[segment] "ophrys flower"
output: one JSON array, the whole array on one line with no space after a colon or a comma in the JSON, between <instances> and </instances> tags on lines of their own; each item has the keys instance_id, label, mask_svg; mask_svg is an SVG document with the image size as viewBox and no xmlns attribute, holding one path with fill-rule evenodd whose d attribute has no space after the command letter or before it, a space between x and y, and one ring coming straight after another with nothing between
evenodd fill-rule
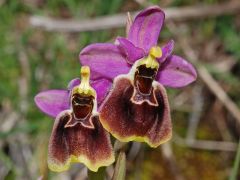
<instances>
[{"instance_id":1,"label":"ophrys flower","mask_svg":"<svg viewBox=\"0 0 240 180\"><path fill-rule=\"evenodd\" d=\"M35 101L39 108L48 114L53 116L57 115L54 124L49 143L48 158L48 165L51 170L59 172L67 170L70 166L71 162L83 162L91 171L97 171L100 166L107 166L114 162L114 156L110 140L109 135L103 128L99 120L99 116L97 110L96 92L94 88L92 88L89 82L90 70L86 65L81 68L81 83L79 79L75 79L70 82L68 90L51 90L40 93L35 97ZM99 87L99 83L95 83L95 88Z\"/></svg>"},{"instance_id":2,"label":"ophrys flower","mask_svg":"<svg viewBox=\"0 0 240 180\"><path fill-rule=\"evenodd\" d=\"M183 87L196 80L197 74L193 66L180 56L172 55L174 45L174 41L171 40L161 48L157 46L158 38L164 21L165 15L163 11L158 7L154 6L146 9L138 14L135 19L129 30L127 38L118 37L115 44L107 43L99 43L90 45L80 52L80 62L84 65L89 65L94 73L93 80L103 79L109 82L113 82L112 89L104 101L100 109L101 122L106 129L118 139L122 141L130 141L134 140L147 142L151 147L156 147L170 138L172 133L169 105L166 92L163 86L175 88ZM102 94L106 94L109 85Z\"/></svg>"}]
</instances>

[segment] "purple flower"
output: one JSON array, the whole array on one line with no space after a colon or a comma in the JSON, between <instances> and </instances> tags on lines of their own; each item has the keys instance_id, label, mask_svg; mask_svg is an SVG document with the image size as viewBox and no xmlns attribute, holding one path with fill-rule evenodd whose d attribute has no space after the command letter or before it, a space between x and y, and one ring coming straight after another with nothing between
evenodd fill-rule
<instances>
[{"instance_id":1,"label":"purple flower","mask_svg":"<svg viewBox=\"0 0 240 180\"><path fill-rule=\"evenodd\" d=\"M80 84L80 80L79 78L75 78L69 82L68 87L66 90L60 89L62 90L49 90L41 92L37 95L35 97L35 102L40 110L52 117L56 118L57 115L61 112L70 108L70 104L69 97L73 88L74 87ZM95 89L98 95L97 98L97 103L101 102L104 96L102 94L107 91L107 90L111 84L108 80L104 79L99 79L101 80L93 80L90 82L91 86Z\"/></svg>"},{"instance_id":2,"label":"purple flower","mask_svg":"<svg viewBox=\"0 0 240 180\"><path fill-rule=\"evenodd\" d=\"M105 99L100 109L100 115L102 124L113 136L122 141L130 141L134 140L147 142L150 146L155 147L168 140L171 136L171 121L168 101L164 86L175 88L183 87L196 80L197 74L193 66L180 56L172 55L174 45L174 41L170 40L167 44L160 48L157 45L159 35L164 22L165 14L159 7L153 6L139 13L130 27L127 38L119 37L116 40L116 44L106 43L99 43L90 45L83 49L80 54L80 61L82 65L89 65L93 73L92 80L104 80L110 82L108 87L102 90L101 97L105 97L113 82L112 89Z\"/></svg>"},{"instance_id":3,"label":"purple flower","mask_svg":"<svg viewBox=\"0 0 240 180\"><path fill-rule=\"evenodd\" d=\"M89 83L90 69L86 66L82 66L81 72L82 80L76 79L72 80L68 86L68 90L50 90L39 93L35 98L35 102L40 109L45 113L51 116L55 117L54 125L53 128L49 143L48 156L48 167L53 171L61 172L67 170L70 166L71 162L83 162L91 171L97 171L100 166L107 166L114 162L114 156L109 136L109 134L105 131L100 122L97 110L96 93L95 89L92 88ZM96 90L101 89L104 81L96 81L91 84Z\"/></svg>"}]
</instances>

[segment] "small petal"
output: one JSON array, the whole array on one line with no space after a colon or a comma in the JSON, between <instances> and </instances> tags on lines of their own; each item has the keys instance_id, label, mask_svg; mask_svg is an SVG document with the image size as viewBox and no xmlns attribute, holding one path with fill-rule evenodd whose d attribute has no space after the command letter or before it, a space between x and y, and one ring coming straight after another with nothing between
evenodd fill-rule
<instances>
[{"instance_id":1,"label":"small petal","mask_svg":"<svg viewBox=\"0 0 240 180\"><path fill-rule=\"evenodd\" d=\"M69 109L70 104L69 103L69 91L65 90L47 90L49 91L45 91L41 92L35 96L34 100L39 109L45 113L50 116L55 117L61 112L64 110Z\"/></svg>"},{"instance_id":2,"label":"small petal","mask_svg":"<svg viewBox=\"0 0 240 180\"><path fill-rule=\"evenodd\" d=\"M114 137L123 142L134 141L144 142L148 143L152 147L156 147L170 139L172 131L170 112L169 107L166 91L162 85L155 81L153 85L153 90L150 98L139 98L139 95L136 94L136 90L133 85L130 79L126 76L121 76L114 79L113 88L108 95L102 105L99 112L100 116L100 120L104 128L111 133ZM134 98L134 96L138 96L138 97Z\"/></svg>"},{"instance_id":3,"label":"small petal","mask_svg":"<svg viewBox=\"0 0 240 180\"><path fill-rule=\"evenodd\" d=\"M130 68L128 64L125 59L126 59L123 55L120 49L116 45L108 43L96 43L98 44L93 44L88 46L81 51L80 56L80 62L82 65L86 65L90 67L92 72L92 74L91 79L94 80L102 78L105 78L111 80L115 77L120 74L127 74Z\"/></svg>"},{"instance_id":4,"label":"small petal","mask_svg":"<svg viewBox=\"0 0 240 180\"><path fill-rule=\"evenodd\" d=\"M111 88L112 84L112 82L106 79L98 79L100 80L95 80L91 81L91 86L96 90L97 94L97 99L98 105L100 105L104 99Z\"/></svg>"},{"instance_id":5,"label":"small petal","mask_svg":"<svg viewBox=\"0 0 240 180\"><path fill-rule=\"evenodd\" d=\"M80 79L78 78L74 78L76 79L71 80L68 85L68 90L71 90L76 86L80 84Z\"/></svg>"},{"instance_id":6,"label":"small petal","mask_svg":"<svg viewBox=\"0 0 240 180\"><path fill-rule=\"evenodd\" d=\"M153 6L153 7L148 8L137 15L131 27L129 32L128 39L136 46L141 48L145 50L146 53L148 53L151 47L156 45L158 40L159 35L163 24L164 23L165 15L163 11L158 7L157 6Z\"/></svg>"},{"instance_id":7,"label":"small petal","mask_svg":"<svg viewBox=\"0 0 240 180\"><path fill-rule=\"evenodd\" d=\"M159 63L163 63L172 53L174 48L174 42L175 41L171 40L161 48L162 50L162 56L161 58L157 58L157 59Z\"/></svg>"},{"instance_id":8,"label":"small petal","mask_svg":"<svg viewBox=\"0 0 240 180\"><path fill-rule=\"evenodd\" d=\"M161 65L156 79L162 84L165 86L171 87L174 88L178 88L183 87L191 83L196 80L197 76L196 70L195 69L192 64L191 64L182 58L178 56L174 55L172 55Z\"/></svg>"},{"instance_id":9,"label":"small petal","mask_svg":"<svg viewBox=\"0 0 240 180\"><path fill-rule=\"evenodd\" d=\"M145 56L145 53L143 49L137 47L132 43L128 40L126 38L118 37L117 40L119 42L119 46L123 51L127 58L127 60L129 63L130 64L134 64L135 61L140 59Z\"/></svg>"},{"instance_id":10,"label":"small petal","mask_svg":"<svg viewBox=\"0 0 240 180\"><path fill-rule=\"evenodd\" d=\"M97 171L99 167L104 166L108 166L114 162L114 153L113 153L109 135L103 128L99 121L99 116L91 116L91 121L95 128L88 128L83 126L81 122L76 123L72 126L65 126L67 123L73 116L69 110L66 110L59 114L55 120L53 129L49 143L48 164L49 168L53 171L59 172L68 170L70 166L71 162L80 162L85 164L89 169L93 171Z\"/></svg>"}]
</instances>

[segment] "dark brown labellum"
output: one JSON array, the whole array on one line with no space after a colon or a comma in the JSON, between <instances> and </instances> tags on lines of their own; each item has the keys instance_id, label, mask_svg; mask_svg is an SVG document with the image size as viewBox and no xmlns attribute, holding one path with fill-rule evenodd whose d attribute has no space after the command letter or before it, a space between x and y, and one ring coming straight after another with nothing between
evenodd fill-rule
<instances>
[{"instance_id":1,"label":"dark brown labellum","mask_svg":"<svg viewBox=\"0 0 240 180\"><path fill-rule=\"evenodd\" d=\"M112 91L108 95L101 107L99 112L100 114L100 119L104 127L115 137L121 141L129 141L136 140L141 142L143 141L147 142L150 146L155 147L168 140L171 136L171 122L169 106L166 93L164 87L157 83L153 85L147 85L143 88L148 91L137 92L137 88L133 84L131 80L128 76L119 76L115 80ZM150 77L150 74L146 74L150 71L147 70L136 75L148 75L146 78ZM149 91L151 93L148 95L142 95L141 93L144 92L145 93ZM152 73L152 77L155 75ZM138 81L138 78L135 80Z\"/></svg>"},{"instance_id":2,"label":"dark brown labellum","mask_svg":"<svg viewBox=\"0 0 240 180\"><path fill-rule=\"evenodd\" d=\"M155 78L157 70L157 69L148 68L144 65L141 65L137 67L134 77L134 84L138 91L140 91L141 94L146 95L150 95L152 88L152 83Z\"/></svg>"},{"instance_id":3,"label":"dark brown labellum","mask_svg":"<svg viewBox=\"0 0 240 180\"><path fill-rule=\"evenodd\" d=\"M85 97L79 94L73 94L72 99L72 105L73 113L77 121L78 120L83 120L87 118L92 112L94 103L94 101L93 103L94 97L92 96Z\"/></svg>"},{"instance_id":4,"label":"dark brown labellum","mask_svg":"<svg viewBox=\"0 0 240 180\"><path fill-rule=\"evenodd\" d=\"M70 110L66 110L59 114L55 120L49 144L49 148L48 165L51 170L60 172L68 169L71 162L83 162L89 168L95 172L100 166L106 166L110 164L114 161L114 158L110 141L109 135L102 126L99 120L99 116L95 115L94 116L90 116L88 121L92 121L94 128L87 128L81 123L77 123L73 126L66 128L67 123L73 119L73 115Z\"/></svg>"}]
</instances>

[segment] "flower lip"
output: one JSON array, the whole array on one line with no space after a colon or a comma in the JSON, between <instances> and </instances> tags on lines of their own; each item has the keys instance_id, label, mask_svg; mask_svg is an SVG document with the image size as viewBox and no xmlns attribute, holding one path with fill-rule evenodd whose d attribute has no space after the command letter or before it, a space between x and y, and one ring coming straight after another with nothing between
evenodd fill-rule
<instances>
[{"instance_id":1,"label":"flower lip","mask_svg":"<svg viewBox=\"0 0 240 180\"><path fill-rule=\"evenodd\" d=\"M157 47L152 47L150 50L148 57L142 59L137 62L137 64L134 76L134 85L137 89L138 92L143 95L150 95L152 88L152 83L155 78L156 75L159 67L159 63L156 59L156 58L160 58L162 56L162 52L161 48L156 46Z\"/></svg>"},{"instance_id":2,"label":"flower lip","mask_svg":"<svg viewBox=\"0 0 240 180\"><path fill-rule=\"evenodd\" d=\"M84 120L89 117L92 113L94 108L94 104L96 96L96 91L91 87L89 82L90 76L90 68L87 66L83 66L81 69L81 83L77 86L73 88L71 96L71 105L74 117L77 121L81 121Z\"/></svg>"},{"instance_id":3,"label":"flower lip","mask_svg":"<svg viewBox=\"0 0 240 180\"><path fill-rule=\"evenodd\" d=\"M97 171L99 167L103 166L107 166L114 162L114 155L108 133L104 130L99 120L99 115L92 115L88 118L88 122L76 122L73 115L71 110L65 110L60 113L56 118L53 128L49 143L48 156L48 167L53 171L60 172L68 170L71 164L78 162L83 163L92 171Z\"/></svg>"},{"instance_id":4,"label":"flower lip","mask_svg":"<svg viewBox=\"0 0 240 180\"><path fill-rule=\"evenodd\" d=\"M72 107L74 116L76 119L77 120L84 120L91 115L93 109L94 103L94 96L84 97L78 94L74 94L72 97L71 102Z\"/></svg>"},{"instance_id":5,"label":"flower lip","mask_svg":"<svg viewBox=\"0 0 240 180\"><path fill-rule=\"evenodd\" d=\"M127 75L119 75L114 81L113 88L108 95L101 107L99 112L101 122L105 129L110 132L113 136L121 141L125 142L132 141L146 142L152 147L156 147L170 139L172 130L171 129L171 119L170 114L169 105L166 92L163 86L159 83L153 81L152 90L150 96L144 96L137 93L136 89L133 84L132 79Z\"/></svg>"},{"instance_id":6,"label":"flower lip","mask_svg":"<svg viewBox=\"0 0 240 180\"><path fill-rule=\"evenodd\" d=\"M157 69L147 68L146 65L141 65L136 68L136 71L134 75L134 84L138 91L143 95L149 95L151 93L152 87L152 83L155 78L157 71Z\"/></svg>"}]
</instances>

